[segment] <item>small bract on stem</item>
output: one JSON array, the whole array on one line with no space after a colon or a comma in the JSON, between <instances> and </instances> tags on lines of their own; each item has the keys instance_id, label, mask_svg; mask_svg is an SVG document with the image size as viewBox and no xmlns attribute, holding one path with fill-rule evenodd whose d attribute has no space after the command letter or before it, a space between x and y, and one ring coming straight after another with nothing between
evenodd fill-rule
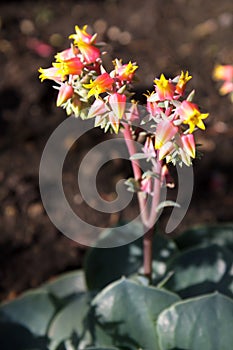
<instances>
[{"instance_id":1,"label":"small bract on stem","mask_svg":"<svg viewBox=\"0 0 233 350\"><path fill-rule=\"evenodd\" d=\"M97 34L92 35L87 32L87 25L82 28L75 26L75 33L68 37L73 40L71 47L55 55L55 61L49 69L39 68L41 82L47 78L54 81L58 90L57 106L64 108L67 114L79 117L83 120L93 118L94 126L102 128L105 132L109 131L117 134L122 132L129 152L134 178L126 181L129 190L137 193L140 210L141 218L147 232L144 236L144 273L150 280L152 275L152 243L157 213L160 202L161 187L166 185L166 179L169 173L167 164L191 166L193 160L196 156L196 147L193 133L199 128L205 130L205 125L203 121L208 117L208 113L201 113L197 105L192 102L194 91L185 97L186 85L192 78L187 71L183 71L177 76L173 78L166 78L164 74L154 80L154 88L152 92L145 92L146 98L146 114L141 115L138 106L138 102L132 99L135 76L138 67L136 63L131 61L125 63L116 58L113 62L113 68L109 73L103 66L101 48L97 41ZM142 145L141 152L137 153L134 142L136 133L134 125L135 120L142 130L145 135ZM140 165L140 159L146 160L150 166L150 170L142 172ZM148 206L147 198L150 198L150 205Z\"/></svg>"}]
</instances>

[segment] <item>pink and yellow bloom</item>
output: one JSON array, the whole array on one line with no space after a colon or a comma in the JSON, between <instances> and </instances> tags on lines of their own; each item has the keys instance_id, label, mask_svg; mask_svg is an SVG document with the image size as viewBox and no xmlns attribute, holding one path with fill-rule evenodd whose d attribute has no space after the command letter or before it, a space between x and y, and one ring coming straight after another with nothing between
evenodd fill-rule
<instances>
[{"instance_id":1,"label":"pink and yellow bloom","mask_svg":"<svg viewBox=\"0 0 233 350\"><path fill-rule=\"evenodd\" d=\"M162 120L158 125L156 130L155 143L155 149L159 150L166 142L171 141L172 138L174 137L178 130L178 127L174 126L173 123L167 120Z\"/></svg>"},{"instance_id":2,"label":"pink and yellow bloom","mask_svg":"<svg viewBox=\"0 0 233 350\"><path fill-rule=\"evenodd\" d=\"M92 82L91 80L89 84L83 84L84 87L91 90L88 93L87 97L89 98L94 95L97 99L99 95L100 94L109 91L111 91L113 88L114 79L112 79L108 73L104 73L100 75L93 81Z\"/></svg>"},{"instance_id":3,"label":"pink and yellow bloom","mask_svg":"<svg viewBox=\"0 0 233 350\"><path fill-rule=\"evenodd\" d=\"M205 130L205 126L202 119L206 119L208 117L209 113L202 114L199 110L196 104L193 103L185 100L181 104L179 108L177 109L177 113L181 118L182 119L184 124L188 124L189 126L189 133L192 133L196 127L201 128L199 129Z\"/></svg>"},{"instance_id":4,"label":"pink and yellow bloom","mask_svg":"<svg viewBox=\"0 0 233 350\"><path fill-rule=\"evenodd\" d=\"M60 62L53 63L53 65L57 70L57 74L59 74L63 77L65 77L67 75L80 75L82 72L84 66L80 59L78 57L74 57Z\"/></svg>"},{"instance_id":5,"label":"pink and yellow bloom","mask_svg":"<svg viewBox=\"0 0 233 350\"><path fill-rule=\"evenodd\" d=\"M89 64L92 63L96 62L97 59L100 58L100 50L96 47L92 45L90 45L83 41L80 41L78 45L78 47L83 57L85 62Z\"/></svg>"},{"instance_id":6,"label":"pink and yellow bloom","mask_svg":"<svg viewBox=\"0 0 233 350\"><path fill-rule=\"evenodd\" d=\"M175 88L177 93L180 95L183 95L187 82L191 79L192 79L192 76L189 76L189 72L187 71L184 73L182 70L181 73L179 77L179 79L177 83Z\"/></svg>"},{"instance_id":7,"label":"pink and yellow bloom","mask_svg":"<svg viewBox=\"0 0 233 350\"><path fill-rule=\"evenodd\" d=\"M95 40L96 36L97 35L93 35L93 37L91 34L87 33L86 28L87 30L87 25L83 26L83 27L81 30L77 24L75 27L75 29L76 33L69 36L69 38L74 40L74 44L79 45L80 41L89 44L93 44Z\"/></svg>"},{"instance_id":8,"label":"pink and yellow bloom","mask_svg":"<svg viewBox=\"0 0 233 350\"><path fill-rule=\"evenodd\" d=\"M233 92L233 65L218 65L214 68L213 75L213 79L223 81L223 83L219 90L219 91L221 95L225 95Z\"/></svg>"},{"instance_id":9,"label":"pink and yellow bloom","mask_svg":"<svg viewBox=\"0 0 233 350\"><path fill-rule=\"evenodd\" d=\"M195 158L196 149L195 144L195 142L193 134L188 134L186 135L182 135L181 138L181 142L183 150L192 158Z\"/></svg>"},{"instance_id":10,"label":"pink and yellow bloom","mask_svg":"<svg viewBox=\"0 0 233 350\"><path fill-rule=\"evenodd\" d=\"M117 78L122 81L132 81L133 78L136 70L137 70L138 66L134 63L131 62L131 61L127 64L122 65L121 61L117 60L114 61L115 66L115 70Z\"/></svg>"},{"instance_id":11,"label":"pink and yellow bloom","mask_svg":"<svg viewBox=\"0 0 233 350\"><path fill-rule=\"evenodd\" d=\"M213 72L213 78L216 80L222 80L229 81L233 81L233 65L216 65Z\"/></svg>"},{"instance_id":12,"label":"pink and yellow bloom","mask_svg":"<svg viewBox=\"0 0 233 350\"><path fill-rule=\"evenodd\" d=\"M123 117L123 116L125 112L126 102L126 97L124 94L114 93L110 95L108 100L109 102L109 104L112 110L119 120L120 119Z\"/></svg>"},{"instance_id":13,"label":"pink and yellow bloom","mask_svg":"<svg viewBox=\"0 0 233 350\"><path fill-rule=\"evenodd\" d=\"M164 144L163 144L159 150L159 160L162 160L163 159L169 155L173 152L175 148L173 142L169 141Z\"/></svg>"},{"instance_id":14,"label":"pink and yellow bloom","mask_svg":"<svg viewBox=\"0 0 233 350\"><path fill-rule=\"evenodd\" d=\"M47 79L60 82L63 80L61 75L58 72L58 68L52 67L44 69L43 68L39 68L38 72L42 74L39 75L39 80L40 78L42 83L45 79Z\"/></svg>"},{"instance_id":15,"label":"pink and yellow bloom","mask_svg":"<svg viewBox=\"0 0 233 350\"><path fill-rule=\"evenodd\" d=\"M72 47L70 48L57 53L55 56L56 61L58 62L62 62L63 61L68 60L74 57L78 54L78 49L74 47Z\"/></svg>"},{"instance_id":16,"label":"pink and yellow bloom","mask_svg":"<svg viewBox=\"0 0 233 350\"><path fill-rule=\"evenodd\" d=\"M99 116L109 111L109 110L106 105L106 104L101 98L97 98L91 106L88 114L88 118L92 118L98 116Z\"/></svg>"},{"instance_id":17,"label":"pink and yellow bloom","mask_svg":"<svg viewBox=\"0 0 233 350\"><path fill-rule=\"evenodd\" d=\"M74 90L72 86L66 83L62 83L58 93L56 105L59 107L60 106L68 100L73 96Z\"/></svg>"},{"instance_id":18,"label":"pink and yellow bloom","mask_svg":"<svg viewBox=\"0 0 233 350\"><path fill-rule=\"evenodd\" d=\"M153 117L162 112L162 109L158 106L158 102L156 100L156 94L157 93L153 92L148 95L144 95L147 97L147 101L146 106L147 110Z\"/></svg>"},{"instance_id":19,"label":"pink and yellow bloom","mask_svg":"<svg viewBox=\"0 0 233 350\"><path fill-rule=\"evenodd\" d=\"M155 79L154 82L156 86L156 91L158 95L160 101L169 100L170 100L174 99L175 87L171 81L166 79L164 75L165 74L161 74L160 79Z\"/></svg>"}]
</instances>

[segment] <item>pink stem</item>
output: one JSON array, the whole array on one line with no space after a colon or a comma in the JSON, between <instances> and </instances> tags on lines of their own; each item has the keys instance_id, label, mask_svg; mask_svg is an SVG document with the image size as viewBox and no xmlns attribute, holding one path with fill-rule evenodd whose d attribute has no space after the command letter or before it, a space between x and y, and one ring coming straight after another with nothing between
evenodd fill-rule
<instances>
[{"instance_id":1,"label":"pink stem","mask_svg":"<svg viewBox=\"0 0 233 350\"><path fill-rule=\"evenodd\" d=\"M126 123L122 123L124 127L123 135L131 158L136 152L135 144L132 137L132 133L130 125ZM140 212L143 224L147 227L148 214L147 212L146 203L146 199L143 192L138 192L137 195L139 204ZM134 175L135 181L140 180L142 175L138 160L134 159L136 160L131 160L132 167Z\"/></svg>"},{"instance_id":2,"label":"pink stem","mask_svg":"<svg viewBox=\"0 0 233 350\"><path fill-rule=\"evenodd\" d=\"M144 235L143 245L144 267L143 265L144 270L144 274L149 280L151 283L152 277L152 272L153 250L153 244L154 226L156 221L157 211L158 203L159 205L160 196L161 178L160 180L161 174L161 162L157 161L154 171L158 176L159 177L154 179L153 193L153 197L150 209L150 214L147 223L149 229L147 233Z\"/></svg>"}]
</instances>

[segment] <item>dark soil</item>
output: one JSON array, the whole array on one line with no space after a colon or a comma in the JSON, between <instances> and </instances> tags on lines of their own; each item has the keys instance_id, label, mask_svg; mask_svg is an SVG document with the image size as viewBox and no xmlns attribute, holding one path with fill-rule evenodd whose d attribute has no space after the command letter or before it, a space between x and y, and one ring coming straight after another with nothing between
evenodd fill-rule
<instances>
[{"instance_id":1,"label":"dark soil","mask_svg":"<svg viewBox=\"0 0 233 350\"><path fill-rule=\"evenodd\" d=\"M176 232L178 233L191 225L232 221L233 190L232 186L233 162L233 107L228 97L219 97L216 83L211 78L213 68L216 63L229 64L233 62L232 32L233 26L233 0L173 0L169 1L153 0L65 1L35 1L7 1L0 4L0 65L1 69L0 94L0 196L1 203L0 216L0 299L11 299L26 289L34 287L62 272L81 267L86 248L81 246L67 238L54 227L44 210L40 197L38 181L38 170L43 149L50 134L66 117L65 112L55 107L56 93L49 81L41 84L38 79L38 67L50 67L55 53L69 47L68 35L74 32L75 24L81 25L89 24L91 30L100 32L99 39L108 43L107 47L110 54L106 59L106 64L110 66L112 58L119 57L126 61L136 61L140 67L139 73L138 93L152 88L154 78L163 73L168 76L174 76L182 70L189 70L193 77L189 87L196 90L195 100L203 110L211 113L207 125L207 132L198 132L198 140L202 145L203 159L195 161L195 189L189 211ZM81 217L88 217L91 222L104 226L115 224L120 219L128 219L134 215L135 203L120 215L116 214L107 217L92 210L81 199L76 186L76 167L81 155L104 137L100 130L95 130L85 136L73 149L64 171L65 190L71 204ZM99 187L103 196L110 199L113 194L115 180L130 173L129 164L120 160L105 168L106 173L99 177ZM169 215L169 211L164 211L161 221L162 228ZM45 51L38 49L40 42L50 45Z\"/></svg>"}]
</instances>

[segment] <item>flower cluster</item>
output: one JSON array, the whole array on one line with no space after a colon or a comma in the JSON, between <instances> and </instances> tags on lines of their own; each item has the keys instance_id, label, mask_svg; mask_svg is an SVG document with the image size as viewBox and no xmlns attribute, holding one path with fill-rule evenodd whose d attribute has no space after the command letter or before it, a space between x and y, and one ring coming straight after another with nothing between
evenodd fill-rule
<instances>
[{"instance_id":1,"label":"flower cluster","mask_svg":"<svg viewBox=\"0 0 233 350\"><path fill-rule=\"evenodd\" d=\"M68 115L74 114L77 118L79 116L83 119L96 117L96 126L101 126L106 131L110 128L117 133L119 129L119 119L121 119L124 113L124 105L129 94L127 91L134 77L134 73L138 67L136 64L131 62L124 64L119 60L115 59L113 69L109 74L104 68L102 62L102 53L96 40L97 34L92 35L87 32L87 25L82 28L76 25L75 29L76 33L69 36L73 41L71 47L59 53L55 57L55 61L50 68L45 69L39 68L41 82L48 78L58 84L55 88L59 90L57 98L57 105L65 108ZM115 108L116 102L123 105L119 108Z\"/></svg>"},{"instance_id":2,"label":"flower cluster","mask_svg":"<svg viewBox=\"0 0 233 350\"><path fill-rule=\"evenodd\" d=\"M118 133L120 129L126 139L136 139L136 130L147 135L141 153L135 155L131 144L126 140L132 161L137 162L138 159L146 158L151 164L151 170L140 175L137 169L133 187L138 191L153 194L152 183L157 176L156 170L156 163L170 163L190 166L196 155L196 147L193 132L199 128L205 130L204 119L208 118L208 113L201 113L197 105L192 102L194 95L194 90L185 98L186 85L192 78L187 71L181 73L173 79L167 79L163 74L154 80L154 90L145 94L147 99L146 108L146 114L140 115L137 101L132 100L132 87L136 71L138 66L130 61L124 65L120 59L113 60L113 69L109 72L104 68L100 46L97 42L97 34L92 35L87 32L87 25L81 29L76 25L76 33L68 37L73 40L71 47L59 53L55 57L56 61L47 69L39 69L41 80L50 79L56 82L58 91L57 105L65 108L68 115L72 114L83 119L93 118L95 126ZM162 177L167 176L167 166L159 172ZM137 127L133 126L137 121Z\"/></svg>"},{"instance_id":3,"label":"flower cluster","mask_svg":"<svg viewBox=\"0 0 233 350\"><path fill-rule=\"evenodd\" d=\"M216 65L213 71L213 79L217 81L221 81L223 83L222 84L219 90L220 94L223 95L230 94L230 96L233 103L233 65L222 65L218 64L220 65Z\"/></svg>"}]
</instances>

